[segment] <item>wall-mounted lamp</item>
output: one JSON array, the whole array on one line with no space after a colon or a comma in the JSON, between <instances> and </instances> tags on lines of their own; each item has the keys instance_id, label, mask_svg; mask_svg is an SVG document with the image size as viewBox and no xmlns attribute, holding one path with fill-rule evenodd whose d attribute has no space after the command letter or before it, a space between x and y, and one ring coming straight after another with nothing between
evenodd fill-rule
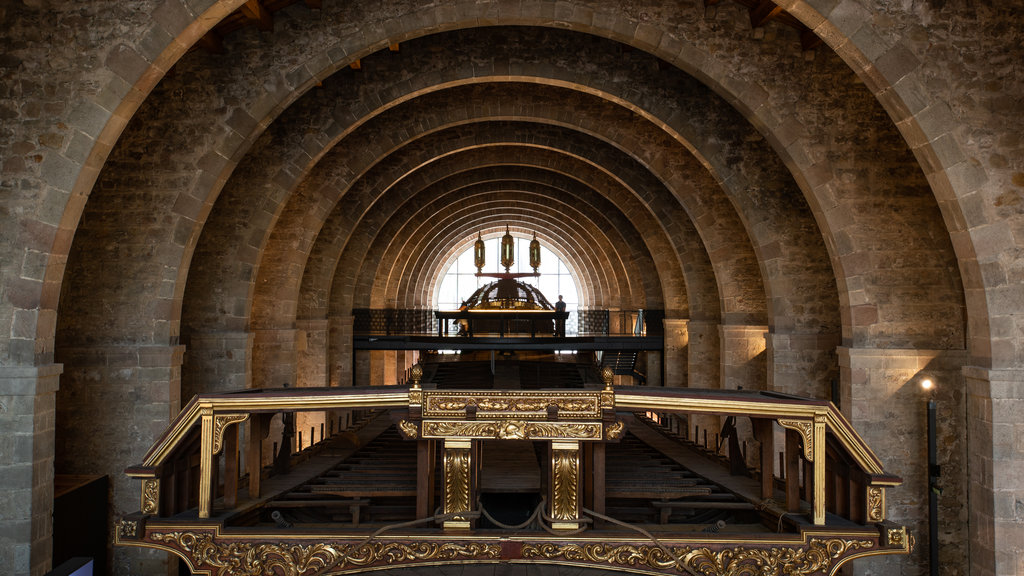
<instances>
[{"instance_id":1,"label":"wall-mounted lamp","mask_svg":"<svg viewBox=\"0 0 1024 576\"><path fill-rule=\"evenodd\" d=\"M936 420L936 403L934 398L935 384L930 378L920 380L920 387L929 394L927 406L928 475L929 515L929 575L938 576L938 519L937 504L938 496L941 492L938 482L940 475L940 468L937 462Z\"/></svg>"}]
</instances>

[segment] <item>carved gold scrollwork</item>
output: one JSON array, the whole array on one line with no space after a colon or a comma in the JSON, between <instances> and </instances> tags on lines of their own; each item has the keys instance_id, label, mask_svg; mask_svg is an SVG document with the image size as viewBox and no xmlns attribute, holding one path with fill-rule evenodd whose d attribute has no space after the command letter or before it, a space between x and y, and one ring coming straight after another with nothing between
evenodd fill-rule
<instances>
[{"instance_id":1,"label":"carved gold scrollwork","mask_svg":"<svg viewBox=\"0 0 1024 576\"><path fill-rule=\"evenodd\" d=\"M884 489L877 486L869 486L867 489L867 514L869 522L882 522L885 518L884 501Z\"/></svg>"},{"instance_id":2,"label":"carved gold scrollwork","mask_svg":"<svg viewBox=\"0 0 1024 576\"><path fill-rule=\"evenodd\" d=\"M453 448L445 447L444 452L444 480L445 484L444 505L444 514L450 514L470 511L470 448ZM465 519L456 517L456 521Z\"/></svg>"},{"instance_id":3,"label":"carved gold scrollwork","mask_svg":"<svg viewBox=\"0 0 1024 576\"><path fill-rule=\"evenodd\" d=\"M403 419L399 421L398 426L403 435L407 438L414 439L418 438L418 429L415 423L407 421Z\"/></svg>"},{"instance_id":4,"label":"carved gold scrollwork","mask_svg":"<svg viewBox=\"0 0 1024 576\"><path fill-rule=\"evenodd\" d=\"M143 479L142 490L141 512L144 514L158 514L159 504L160 480L153 478Z\"/></svg>"},{"instance_id":5,"label":"carved gold scrollwork","mask_svg":"<svg viewBox=\"0 0 1024 576\"><path fill-rule=\"evenodd\" d=\"M223 440L224 432L228 426L246 421L249 416L247 413L239 413L235 414L222 414L214 416L213 437L213 454L218 454L221 450L223 446Z\"/></svg>"},{"instance_id":6,"label":"carved gold scrollwork","mask_svg":"<svg viewBox=\"0 0 1024 576\"><path fill-rule=\"evenodd\" d=\"M481 392L471 393L429 392L424 394L424 408L423 412L425 417L459 417L470 407L477 409L477 416L494 417L525 418L546 417L549 406L556 406L560 418L596 418L600 416L601 400L597 393L583 393L570 396L538 393L496 392L491 393Z\"/></svg>"},{"instance_id":7,"label":"carved gold scrollwork","mask_svg":"<svg viewBox=\"0 0 1024 576\"><path fill-rule=\"evenodd\" d=\"M620 438L623 434L625 430L625 424L621 421L617 421L610 424L605 427L605 438L609 440L615 440Z\"/></svg>"},{"instance_id":8,"label":"carved gold scrollwork","mask_svg":"<svg viewBox=\"0 0 1024 576\"><path fill-rule=\"evenodd\" d=\"M804 455L807 461L814 461L814 425L813 421L801 420L796 420L778 419L779 425L785 428L793 430L800 434L804 445Z\"/></svg>"},{"instance_id":9,"label":"carved gold scrollwork","mask_svg":"<svg viewBox=\"0 0 1024 576\"><path fill-rule=\"evenodd\" d=\"M776 574L791 576L809 576L824 573L838 560L852 551L872 548L875 544L870 540L848 540L836 539L811 539L806 547L745 548L741 547L713 550L706 548L675 547L671 549L682 565L678 566L674 558L663 548L645 545L577 544L524 544L522 552L523 558L588 562L630 568L648 568L658 570L676 568L680 572L721 576L742 576Z\"/></svg>"},{"instance_id":10,"label":"carved gold scrollwork","mask_svg":"<svg viewBox=\"0 0 1024 576\"><path fill-rule=\"evenodd\" d=\"M537 440L550 439L578 439L601 440L602 425L597 423L537 422L517 420L505 420L501 421L423 421L422 426L422 437L438 438L443 437L460 438L533 439Z\"/></svg>"},{"instance_id":11,"label":"carved gold scrollwork","mask_svg":"<svg viewBox=\"0 0 1024 576\"><path fill-rule=\"evenodd\" d=\"M333 543L317 543L305 545L291 543L233 542L218 542L212 535L189 532L153 533L152 539L188 555L194 567L213 568L235 575L254 575L275 574L285 576L336 574L351 568L382 564L388 565L420 561L457 560L491 560L500 558L501 548L499 544L444 542L370 542L357 545L348 545Z\"/></svg>"},{"instance_id":12,"label":"carved gold scrollwork","mask_svg":"<svg viewBox=\"0 0 1024 576\"><path fill-rule=\"evenodd\" d=\"M553 496L551 518L568 521L578 519L579 452L578 446L573 449L552 449Z\"/></svg>"}]
</instances>

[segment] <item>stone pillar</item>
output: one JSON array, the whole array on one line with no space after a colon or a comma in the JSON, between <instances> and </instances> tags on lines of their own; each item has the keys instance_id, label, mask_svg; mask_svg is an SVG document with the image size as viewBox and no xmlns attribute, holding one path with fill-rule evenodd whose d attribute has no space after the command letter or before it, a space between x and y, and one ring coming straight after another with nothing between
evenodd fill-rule
<instances>
[{"instance_id":1,"label":"stone pillar","mask_svg":"<svg viewBox=\"0 0 1024 576\"><path fill-rule=\"evenodd\" d=\"M788 334L768 333L766 339L767 389L785 393L824 399L828 398L832 381L839 378L837 366L836 349L841 342L840 334Z\"/></svg>"},{"instance_id":2,"label":"stone pillar","mask_svg":"<svg viewBox=\"0 0 1024 576\"><path fill-rule=\"evenodd\" d=\"M398 365L398 356L397 351L392 350L388 350L381 353L382 360L380 370L382 374L381 385L395 385L399 376Z\"/></svg>"},{"instance_id":3,"label":"stone pillar","mask_svg":"<svg viewBox=\"0 0 1024 576\"><path fill-rule=\"evenodd\" d=\"M964 382L961 371L968 355L963 351L936 351L904 349L854 349L843 347L838 349L843 411L879 458L887 471L903 478L904 485L885 491L889 519L907 526L915 534L917 546L912 556L889 556L860 560L854 563L855 574L909 573L928 563L927 410L927 402L931 394L937 402L937 446L943 492L939 499L940 565L954 573L966 574L967 542L967 447L963 441L965 428L973 443L975 434L969 430L966 414ZM936 389L930 394L922 390L920 383L926 377L936 382ZM972 499L970 509L974 515L979 504ZM971 448L971 457L976 458L976 450ZM970 467L980 473L982 468Z\"/></svg>"},{"instance_id":4,"label":"stone pillar","mask_svg":"<svg viewBox=\"0 0 1024 576\"><path fill-rule=\"evenodd\" d=\"M763 390L766 386L765 334L768 326L736 325L721 325L719 329L721 345L721 389L732 389Z\"/></svg>"},{"instance_id":5,"label":"stone pillar","mask_svg":"<svg viewBox=\"0 0 1024 576\"><path fill-rule=\"evenodd\" d=\"M646 373L647 385L660 387L663 386L662 371L663 364L662 359L662 352L655 350L648 350L645 354L646 363L645 367Z\"/></svg>"},{"instance_id":6,"label":"stone pillar","mask_svg":"<svg viewBox=\"0 0 1024 576\"><path fill-rule=\"evenodd\" d=\"M371 351L365 350L358 350L354 354L352 381L352 386L371 386L371 372L372 360Z\"/></svg>"},{"instance_id":7,"label":"stone pillar","mask_svg":"<svg viewBox=\"0 0 1024 576\"><path fill-rule=\"evenodd\" d=\"M663 386L668 387L686 387L688 382L689 326L689 319L671 319L665 318L663 322L664 328L664 377Z\"/></svg>"},{"instance_id":8,"label":"stone pillar","mask_svg":"<svg viewBox=\"0 0 1024 576\"><path fill-rule=\"evenodd\" d=\"M260 329L254 331L252 362L253 366L252 387L257 388L278 388L284 385L294 386L297 360L296 348L297 340L297 331L293 329Z\"/></svg>"},{"instance_id":9,"label":"stone pillar","mask_svg":"<svg viewBox=\"0 0 1024 576\"><path fill-rule=\"evenodd\" d=\"M233 391L252 387L251 357L252 359L253 335L248 332L207 332L190 334L184 358L182 390L182 398L189 400L196 394Z\"/></svg>"},{"instance_id":10,"label":"stone pillar","mask_svg":"<svg viewBox=\"0 0 1024 576\"><path fill-rule=\"evenodd\" d=\"M1024 385L1024 370L993 370L977 367L965 367L963 372L966 385L969 486L968 490L970 535L969 539L970 575L975 576L993 576L1024 574L1024 485L1021 480L1024 476ZM940 562L946 557L945 549L940 547Z\"/></svg>"},{"instance_id":11,"label":"stone pillar","mask_svg":"<svg viewBox=\"0 0 1024 576\"><path fill-rule=\"evenodd\" d=\"M0 435L5 441L6 448L0 451L0 483L4 491L4 505L0 507L0 560L10 573L40 576L51 569L55 419L55 399L62 367L59 363L40 367L0 367Z\"/></svg>"},{"instance_id":12,"label":"stone pillar","mask_svg":"<svg viewBox=\"0 0 1024 576\"><path fill-rule=\"evenodd\" d=\"M688 387L695 388L719 388L721 383L720 371L721 365L720 361L721 355L719 343L719 336L718 325L714 323L691 321L687 322L687 373L685 382Z\"/></svg>"},{"instance_id":13,"label":"stone pillar","mask_svg":"<svg viewBox=\"0 0 1024 576\"><path fill-rule=\"evenodd\" d=\"M112 496L111 523L124 514L139 511L141 483L125 476L124 469L142 462L149 448L166 429L170 421L180 410L181 368L185 346L124 345L63 348L59 351L65 370L57 397L55 443L55 470L62 474L104 474L109 476ZM113 549L112 574L151 574L166 573L172 568L165 553L149 550L119 547Z\"/></svg>"},{"instance_id":14,"label":"stone pillar","mask_svg":"<svg viewBox=\"0 0 1024 576\"><path fill-rule=\"evenodd\" d=\"M343 317L329 317L329 335L327 344L330 386L353 386L353 338L354 316L348 315Z\"/></svg>"},{"instance_id":15,"label":"stone pillar","mask_svg":"<svg viewBox=\"0 0 1024 576\"><path fill-rule=\"evenodd\" d=\"M330 385L328 366L328 352L329 322L325 319L306 319L297 321L297 329L305 334L305 347L297 351L297 378L296 382L298 387L325 387Z\"/></svg>"}]
</instances>

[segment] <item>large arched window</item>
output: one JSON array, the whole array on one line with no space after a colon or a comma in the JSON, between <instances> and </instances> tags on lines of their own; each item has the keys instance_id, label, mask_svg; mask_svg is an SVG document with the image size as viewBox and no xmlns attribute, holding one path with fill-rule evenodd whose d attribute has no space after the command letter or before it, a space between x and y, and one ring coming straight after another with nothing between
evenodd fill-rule
<instances>
[{"instance_id":1,"label":"large arched window","mask_svg":"<svg viewBox=\"0 0 1024 576\"><path fill-rule=\"evenodd\" d=\"M434 292L434 307L443 310L451 310L458 309L462 302L481 286L494 281L494 277L475 277L477 270L474 265L473 246L470 242L465 251L458 255L441 277ZM575 311L580 304L580 292L573 274L569 267L555 254L541 244L541 256L540 277L527 277L520 280L538 288L550 302L555 303L561 294L568 310ZM514 237L515 243L515 262L509 272L532 272L529 263L529 238ZM500 265L499 243L500 237L496 236L485 240L486 260L483 272L505 272Z\"/></svg>"}]
</instances>

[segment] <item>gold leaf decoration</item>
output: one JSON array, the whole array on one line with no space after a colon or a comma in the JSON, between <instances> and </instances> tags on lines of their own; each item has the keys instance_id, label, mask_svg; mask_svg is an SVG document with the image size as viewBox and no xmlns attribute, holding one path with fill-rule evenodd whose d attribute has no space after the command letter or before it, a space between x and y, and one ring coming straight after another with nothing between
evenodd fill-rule
<instances>
[{"instance_id":1,"label":"gold leaf decoration","mask_svg":"<svg viewBox=\"0 0 1024 576\"><path fill-rule=\"evenodd\" d=\"M574 419L599 418L602 398L596 393L580 393L571 395L536 392L475 392L471 393L431 392L424 393L424 416L429 417L461 417L469 407L475 407L479 416L518 418L546 418L549 405L557 408L560 417Z\"/></svg>"},{"instance_id":2,"label":"gold leaf decoration","mask_svg":"<svg viewBox=\"0 0 1024 576\"><path fill-rule=\"evenodd\" d=\"M601 439L602 424L596 423L536 422L517 420L505 420L501 421L423 421L421 434L425 437L521 439Z\"/></svg>"},{"instance_id":3,"label":"gold leaf decoration","mask_svg":"<svg viewBox=\"0 0 1024 576\"><path fill-rule=\"evenodd\" d=\"M884 493L882 487L872 486L867 489L867 498L868 518L869 522L880 522L884 520Z\"/></svg>"},{"instance_id":4,"label":"gold leaf decoration","mask_svg":"<svg viewBox=\"0 0 1024 576\"><path fill-rule=\"evenodd\" d=\"M495 559L501 557L500 545L483 543L427 542L406 543L394 542L371 542L356 546L333 543L298 544L236 541L220 542L210 534L187 532L153 533L152 540L169 546L188 555L194 567L208 569L212 568L232 576L307 576L336 574L351 568L376 564L392 564L419 561L475 559Z\"/></svg>"},{"instance_id":5,"label":"gold leaf decoration","mask_svg":"<svg viewBox=\"0 0 1024 576\"><path fill-rule=\"evenodd\" d=\"M825 572L841 557L852 551L872 548L875 544L870 540L811 539L807 546L756 548L737 547L718 550L707 548L676 547L671 549L682 565L677 565L676 561L665 548L647 545L572 544L525 544L522 551L523 558L586 562L633 568L658 570L675 569L679 572L709 576L764 576L782 574L789 576L810 576Z\"/></svg>"},{"instance_id":6,"label":"gold leaf decoration","mask_svg":"<svg viewBox=\"0 0 1024 576\"><path fill-rule=\"evenodd\" d=\"M552 450L553 464L553 486L552 517L559 520L575 520L578 516L578 450Z\"/></svg>"},{"instance_id":7,"label":"gold leaf decoration","mask_svg":"<svg viewBox=\"0 0 1024 576\"><path fill-rule=\"evenodd\" d=\"M617 421L605 427L605 435L606 439L611 440L615 440L620 438L623 434L625 430L625 423L621 421Z\"/></svg>"},{"instance_id":8,"label":"gold leaf decoration","mask_svg":"<svg viewBox=\"0 0 1024 576\"><path fill-rule=\"evenodd\" d=\"M444 479L445 483L444 510L446 514L469 511L470 491L470 450L461 448L455 449L448 449L444 450Z\"/></svg>"},{"instance_id":9,"label":"gold leaf decoration","mask_svg":"<svg viewBox=\"0 0 1024 576\"><path fill-rule=\"evenodd\" d=\"M793 430L799 433L803 439L804 447L804 455L806 460L813 461L814 457L814 425L813 421L797 420L792 420L778 419L779 425L785 428Z\"/></svg>"},{"instance_id":10,"label":"gold leaf decoration","mask_svg":"<svg viewBox=\"0 0 1024 576\"><path fill-rule=\"evenodd\" d=\"M122 519L118 524L118 534L120 538L136 538L138 535L138 521Z\"/></svg>"},{"instance_id":11,"label":"gold leaf decoration","mask_svg":"<svg viewBox=\"0 0 1024 576\"><path fill-rule=\"evenodd\" d=\"M415 423L407 421L403 419L399 421L398 426L403 435L407 438L414 439L418 437L418 429Z\"/></svg>"},{"instance_id":12,"label":"gold leaf decoration","mask_svg":"<svg viewBox=\"0 0 1024 576\"><path fill-rule=\"evenodd\" d=\"M227 414L214 416L213 439L213 454L217 454L221 451L223 444L223 438L224 432L229 425L246 421L250 415L238 413L239 414Z\"/></svg>"},{"instance_id":13,"label":"gold leaf decoration","mask_svg":"<svg viewBox=\"0 0 1024 576\"><path fill-rule=\"evenodd\" d=\"M142 488L142 503L141 510L143 514L157 514L159 503L159 489L160 483L159 479L151 478L143 480Z\"/></svg>"}]
</instances>

